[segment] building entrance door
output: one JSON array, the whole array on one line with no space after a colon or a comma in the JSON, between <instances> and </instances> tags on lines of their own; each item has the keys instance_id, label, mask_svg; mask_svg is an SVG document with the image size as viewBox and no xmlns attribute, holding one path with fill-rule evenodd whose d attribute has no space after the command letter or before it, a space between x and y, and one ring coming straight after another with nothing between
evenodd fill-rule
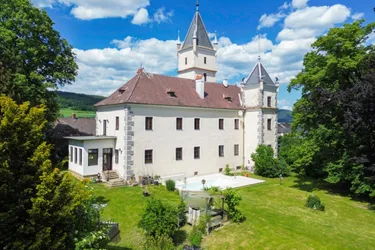
<instances>
[{"instance_id":1,"label":"building entrance door","mask_svg":"<svg viewBox=\"0 0 375 250\"><path fill-rule=\"evenodd\" d=\"M107 148L103 149L103 171L113 170L112 169L112 148Z\"/></svg>"}]
</instances>

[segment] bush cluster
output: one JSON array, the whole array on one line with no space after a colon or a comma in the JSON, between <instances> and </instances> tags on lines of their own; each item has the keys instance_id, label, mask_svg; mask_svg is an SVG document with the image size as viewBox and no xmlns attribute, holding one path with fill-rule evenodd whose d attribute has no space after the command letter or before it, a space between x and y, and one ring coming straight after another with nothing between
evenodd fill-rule
<instances>
[{"instance_id":1,"label":"bush cluster","mask_svg":"<svg viewBox=\"0 0 375 250\"><path fill-rule=\"evenodd\" d=\"M156 199L151 199L150 201L149 199L144 212L142 215L141 219L138 224L140 228L144 229L146 235L155 236L167 235L171 238L177 229L177 225L178 211L177 209L167 204L165 204L161 201Z\"/></svg>"},{"instance_id":2,"label":"bush cluster","mask_svg":"<svg viewBox=\"0 0 375 250\"><path fill-rule=\"evenodd\" d=\"M169 179L165 181L166 185L166 189L169 191L174 191L175 189L175 181L170 179Z\"/></svg>"},{"instance_id":3,"label":"bush cluster","mask_svg":"<svg viewBox=\"0 0 375 250\"><path fill-rule=\"evenodd\" d=\"M285 176L285 175L289 175L289 171L287 165L284 161L280 161L276 158L274 158L274 153L273 148L265 145L259 145L257 149L256 148L256 152L251 155L252 160L255 162L255 174L265 177L273 178L277 177L281 174Z\"/></svg>"},{"instance_id":4,"label":"bush cluster","mask_svg":"<svg viewBox=\"0 0 375 250\"><path fill-rule=\"evenodd\" d=\"M241 222L245 220L246 218L237 208L237 207L242 199L242 198L235 190L231 188L228 188L223 191L223 194L225 198L225 204L227 205L229 218L234 222L240 223Z\"/></svg>"},{"instance_id":5,"label":"bush cluster","mask_svg":"<svg viewBox=\"0 0 375 250\"><path fill-rule=\"evenodd\" d=\"M107 230L98 230L100 231L92 232L86 237L77 242L76 241L75 248L76 250L91 249L105 249L109 241L110 241Z\"/></svg>"},{"instance_id":6,"label":"bush cluster","mask_svg":"<svg viewBox=\"0 0 375 250\"><path fill-rule=\"evenodd\" d=\"M325 206L321 201L319 197L314 194L310 195L309 196L306 203L306 207L308 207L317 210L323 211L325 210Z\"/></svg>"},{"instance_id":7,"label":"bush cluster","mask_svg":"<svg viewBox=\"0 0 375 250\"><path fill-rule=\"evenodd\" d=\"M151 236L147 236L143 245L143 249L148 250L174 250L175 248L175 247L172 240L169 236L165 235L162 235L158 236L154 236L156 237Z\"/></svg>"}]
</instances>

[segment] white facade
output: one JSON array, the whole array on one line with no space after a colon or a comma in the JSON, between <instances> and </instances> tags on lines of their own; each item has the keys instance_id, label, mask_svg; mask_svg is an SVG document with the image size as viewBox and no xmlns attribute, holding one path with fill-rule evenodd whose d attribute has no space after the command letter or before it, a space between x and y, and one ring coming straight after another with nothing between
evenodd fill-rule
<instances>
[{"instance_id":1,"label":"white facade","mask_svg":"<svg viewBox=\"0 0 375 250\"><path fill-rule=\"evenodd\" d=\"M92 137L90 139L83 137L80 139L77 137L72 137L69 141L69 170L80 176L84 177L91 176L95 176L99 173L103 173L103 149L114 149L115 145L116 138L96 138ZM97 150L97 159L89 162L89 150Z\"/></svg>"},{"instance_id":2,"label":"white facade","mask_svg":"<svg viewBox=\"0 0 375 250\"><path fill-rule=\"evenodd\" d=\"M202 75L202 76L206 75L205 81L210 82L216 82L216 51L208 48L197 47L195 52L192 46L183 50L178 50L178 76L184 78L191 79L195 79L197 75Z\"/></svg>"}]
</instances>

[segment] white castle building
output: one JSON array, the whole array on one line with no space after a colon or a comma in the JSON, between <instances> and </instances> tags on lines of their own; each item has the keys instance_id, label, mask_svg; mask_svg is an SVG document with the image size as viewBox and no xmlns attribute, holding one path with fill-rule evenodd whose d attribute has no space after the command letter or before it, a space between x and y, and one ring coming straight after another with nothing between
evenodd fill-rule
<instances>
[{"instance_id":1,"label":"white castle building","mask_svg":"<svg viewBox=\"0 0 375 250\"><path fill-rule=\"evenodd\" d=\"M277 153L277 104L278 84L273 82L260 61L253 68L249 75L240 84L231 85L226 81L216 84L216 53L218 46L217 38L211 42L197 6L196 12L182 45L179 38L177 44L178 66L178 77L165 76L145 72L143 68L139 69L135 76L106 99L96 104L96 136L69 137L69 149L70 155L69 170L82 177L94 176L99 173L104 174L109 170L113 171L123 180L145 175L158 175L164 177L185 177L222 172L227 163L233 169L243 166L252 167L251 155L260 144L270 145Z\"/></svg>"}]
</instances>

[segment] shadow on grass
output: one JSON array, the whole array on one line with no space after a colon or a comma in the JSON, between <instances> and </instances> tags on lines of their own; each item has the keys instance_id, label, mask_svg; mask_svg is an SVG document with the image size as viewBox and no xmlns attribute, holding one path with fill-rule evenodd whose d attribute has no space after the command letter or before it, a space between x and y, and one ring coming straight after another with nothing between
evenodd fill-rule
<instances>
[{"instance_id":1,"label":"shadow on grass","mask_svg":"<svg viewBox=\"0 0 375 250\"><path fill-rule=\"evenodd\" d=\"M107 246L107 249L110 250L132 250L132 248L117 246Z\"/></svg>"},{"instance_id":2,"label":"shadow on grass","mask_svg":"<svg viewBox=\"0 0 375 250\"><path fill-rule=\"evenodd\" d=\"M371 199L365 196L358 196L354 195L349 191L350 189L349 185L346 183L341 183L335 184L329 183L323 180L310 177L302 176L296 176L296 178L293 185L290 186L293 188L297 188L304 191L311 192L315 191L322 190L327 192L327 194L335 195L344 196L350 197L354 201L370 203L373 202Z\"/></svg>"},{"instance_id":3,"label":"shadow on grass","mask_svg":"<svg viewBox=\"0 0 375 250\"><path fill-rule=\"evenodd\" d=\"M173 238L173 243L174 241L175 246L182 245L180 244L184 243L187 238L187 234L185 230L179 230L177 231L176 231L172 238Z\"/></svg>"},{"instance_id":4,"label":"shadow on grass","mask_svg":"<svg viewBox=\"0 0 375 250\"><path fill-rule=\"evenodd\" d=\"M95 203L98 204L105 204L109 202L109 199L105 198L107 197L102 196L99 196L95 197Z\"/></svg>"}]
</instances>

